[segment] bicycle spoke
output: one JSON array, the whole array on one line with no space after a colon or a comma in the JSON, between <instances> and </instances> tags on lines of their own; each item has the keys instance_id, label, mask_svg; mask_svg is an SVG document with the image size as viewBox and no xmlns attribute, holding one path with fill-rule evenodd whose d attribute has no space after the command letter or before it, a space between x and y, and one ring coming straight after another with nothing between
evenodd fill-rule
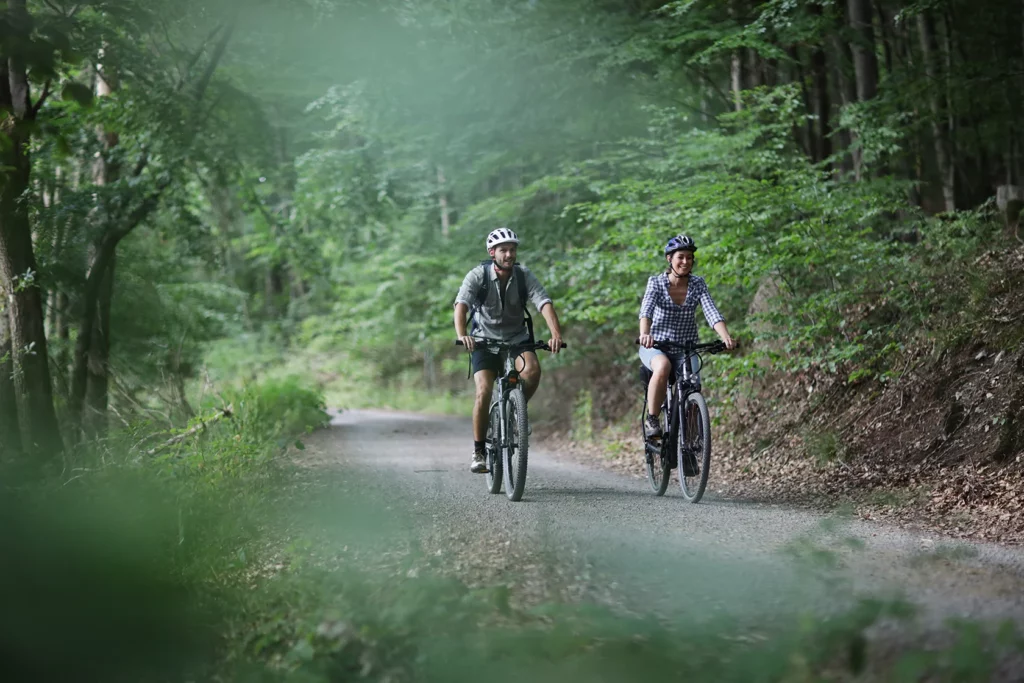
<instances>
[{"instance_id":1,"label":"bicycle spoke","mask_svg":"<svg viewBox=\"0 0 1024 683\"><path fill-rule=\"evenodd\" d=\"M665 456L665 450L662 445L668 437L668 410L663 409L662 414L665 425L661 439L651 440L647 438L645 426L648 413L645 400L644 408L641 415L641 434L643 438L645 463L649 483L652 489L657 496L663 495L667 489L670 478L670 465L668 460ZM657 450L650 452L657 445Z\"/></svg>"},{"instance_id":2,"label":"bicycle spoke","mask_svg":"<svg viewBox=\"0 0 1024 683\"><path fill-rule=\"evenodd\" d=\"M692 393L687 397L681 410L682 414L680 418L683 426L683 432L678 451L678 459L679 479L683 495L692 503L699 502L705 491L709 474L711 449L710 436L710 420L705 400L700 393Z\"/></svg>"}]
</instances>

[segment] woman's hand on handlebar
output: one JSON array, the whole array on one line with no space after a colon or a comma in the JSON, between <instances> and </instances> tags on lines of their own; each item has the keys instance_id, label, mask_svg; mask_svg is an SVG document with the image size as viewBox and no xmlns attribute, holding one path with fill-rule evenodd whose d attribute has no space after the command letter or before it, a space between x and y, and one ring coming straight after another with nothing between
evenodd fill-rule
<instances>
[{"instance_id":1,"label":"woman's hand on handlebar","mask_svg":"<svg viewBox=\"0 0 1024 683\"><path fill-rule=\"evenodd\" d=\"M640 334L637 343L643 347L648 349L653 347L655 342L653 336L649 334Z\"/></svg>"}]
</instances>

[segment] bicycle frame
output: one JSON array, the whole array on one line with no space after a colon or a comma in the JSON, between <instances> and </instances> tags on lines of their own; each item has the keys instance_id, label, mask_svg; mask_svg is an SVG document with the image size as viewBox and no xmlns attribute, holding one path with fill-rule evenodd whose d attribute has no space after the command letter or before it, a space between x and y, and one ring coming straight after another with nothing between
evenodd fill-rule
<instances>
[{"instance_id":1,"label":"bicycle frame","mask_svg":"<svg viewBox=\"0 0 1024 683\"><path fill-rule=\"evenodd\" d=\"M522 379L518 371L515 367L515 360L522 356L522 351L514 356L510 347L504 354L504 374L495 379L495 386L496 396L492 396L491 404L497 403L499 410L499 426L500 430L499 445L503 448L508 446L507 406L512 390L524 391L522 384Z\"/></svg>"},{"instance_id":2,"label":"bicycle frame","mask_svg":"<svg viewBox=\"0 0 1024 683\"><path fill-rule=\"evenodd\" d=\"M497 401L499 408L499 418L500 432L499 445L503 447L508 446L507 439L508 430L507 425L507 407L511 391L517 390L524 391L520 374L515 365L516 360L528 351L551 350L547 342L538 342L532 339L524 343L514 344L499 339L477 338L475 342L478 348L485 349L489 347L498 349L504 354L504 374L495 378L495 385L497 396L492 395L491 406ZM462 345L461 340L456 340L456 345ZM569 346L563 342L562 349Z\"/></svg>"},{"instance_id":3,"label":"bicycle frame","mask_svg":"<svg viewBox=\"0 0 1024 683\"><path fill-rule=\"evenodd\" d=\"M696 357L700 362L697 369L698 373L703 364L699 352L705 350L715 354L725 348L721 341L702 344L687 343L681 344L665 341L656 341L653 347L668 353L677 350L682 350L681 367L676 367L670 380L666 400L669 417L669 431L661 437L661 454L669 457L678 450L679 438L683 436L684 426L679 423L679 408L690 394L699 392L700 389L694 380L696 374L691 367L691 358Z\"/></svg>"}]
</instances>

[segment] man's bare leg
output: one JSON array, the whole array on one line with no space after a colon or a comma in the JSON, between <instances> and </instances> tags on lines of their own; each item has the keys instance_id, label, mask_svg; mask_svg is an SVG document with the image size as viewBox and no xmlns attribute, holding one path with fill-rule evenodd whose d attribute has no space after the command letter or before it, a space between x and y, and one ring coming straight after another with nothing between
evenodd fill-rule
<instances>
[{"instance_id":1,"label":"man's bare leg","mask_svg":"<svg viewBox=\"0 0 1024 683\"><path fill-rule=\"evenodd\" d=\"M473 433L474 441L481 442L485 440L488 421L488 413L496 374L490 370L479 370L474 374L475 388L475 400L473 410Z\"/></svg>"},{"instance_id":2,"label":"man's bare leg","mask_svg":"<svg viewBox=\"0 0 1024 683\"><path fill-rule=\"evenodd\" d=\"M541 377L541 369L538 358L534 352L530 351L521 355L516 362L516 367L523 379L525 396L528 402L538 389Z\"/></svg>"},{"instance_id":3,"label":"man's bare leg","mask_svg":"<svg viewBox=\"0 0 1024 683\"><path fill-rule=\"evenodd\" d=\"M475 373L474 378L476 391L473 412L473 422L474 454L471 469L474 473L483 473L487 471L484 457L482 457L484 440L485 442L488 423L488 414L495 374L492 370L480 370Z\"/></svg>"}]
</instances>

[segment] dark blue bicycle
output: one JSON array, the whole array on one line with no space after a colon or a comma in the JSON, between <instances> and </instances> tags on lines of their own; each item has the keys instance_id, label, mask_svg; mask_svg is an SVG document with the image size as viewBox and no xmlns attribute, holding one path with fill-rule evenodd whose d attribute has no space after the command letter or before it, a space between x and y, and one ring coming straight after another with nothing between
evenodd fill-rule
<instances>
[{"instance_id":1,"label":"dark blue bicycle","mask_svg":"<svg viewBox=\"0 0 1024 683\"><path fill-rule=\"evenodd\" d=\"M698 503L706 489L709 473L711 453L710 417L706 402L701 393L696 374L701 368L700 351L714 354L726 350L726 345L720 341L702 344L656 341L654 347L671 356L681 355L682 361L674 368L661 412L662 436L656 439L649 439L643 426L648 416L647 388L652 376L651 371L641 364L641 372L644 383L644 398L643 409L640 417L646 467L651 488L660 497L667 491L671 469L678 469L682 495L691 503ZM691 360L695 356L698 362L696 372L691 367Z\"/></svg>"}]
</instances>

